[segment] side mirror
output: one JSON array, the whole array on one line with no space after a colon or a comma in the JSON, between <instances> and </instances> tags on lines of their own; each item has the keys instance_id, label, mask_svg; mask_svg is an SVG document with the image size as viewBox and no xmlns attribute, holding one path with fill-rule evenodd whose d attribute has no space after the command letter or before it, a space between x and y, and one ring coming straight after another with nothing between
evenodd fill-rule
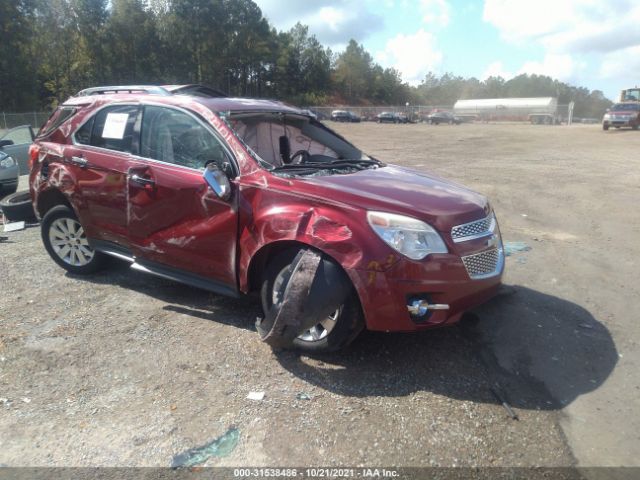
<instances>
[{"instance_id":1,"label":"side mirror","mask_svg":"<svg viewBox=\"0 0 640 480\"><path fill-rule=\"evenodd\" d=\"M2 148L6 146L14 145L14 143L12 140L6 139L8 140L1 140L0 143L0 148Z\"/></svg>"},{"instance_id":2,"label":"side mirror","mask_svg":"<svg viewBox=\"0 0 640 480\"><path fill-rule=\"evenodd\" d=\"M226 174L220 169L216 163L211 162L206 165L203 177L210 187L221 200L228 200L231 195L231 184Z\"/></svg>"}]
</instances>

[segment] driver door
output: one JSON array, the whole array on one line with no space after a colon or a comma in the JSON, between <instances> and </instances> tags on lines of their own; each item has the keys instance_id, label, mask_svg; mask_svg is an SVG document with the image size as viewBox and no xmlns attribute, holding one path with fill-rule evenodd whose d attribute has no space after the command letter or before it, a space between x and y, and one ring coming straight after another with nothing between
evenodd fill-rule
<instances>
[{"instance_id":1,"label":"driver door","mask_svg":"<svg viewBox=\"0 0 640 480\"><path fill-rule=\"evenodd\" d=\"M227 202L218 198L203 178L205 164L211 161L218 163L231 162L230 155L222 141L204 121L185 111L163 106L144 106L140 133L140 156L133 158L127 176L129 219L128 228L132 251L138 263L169 268L172 273L191 275L219 286L221 290L237 290L236 271L236 246L238 221L237 208L237 188Z\"/></svg>"}]
</instances>

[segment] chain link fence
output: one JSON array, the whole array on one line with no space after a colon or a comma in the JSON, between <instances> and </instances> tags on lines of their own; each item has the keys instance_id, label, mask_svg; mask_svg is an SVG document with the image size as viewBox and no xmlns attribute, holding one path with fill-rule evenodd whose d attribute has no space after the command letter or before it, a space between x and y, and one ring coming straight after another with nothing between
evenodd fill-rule
<instances>
[{"instance_id":1,"label":"chain link fence","mask_svg":"<svg viewBox=\"0 0 640 480\"><path fill-rule=\"evenodd\" d=\"M50 112L32 112L18 113L0 112L0 130L6 130L23 125L31 125L36 132L42 124L44 124L51 114Z\"/></svg>"}]
</instances>

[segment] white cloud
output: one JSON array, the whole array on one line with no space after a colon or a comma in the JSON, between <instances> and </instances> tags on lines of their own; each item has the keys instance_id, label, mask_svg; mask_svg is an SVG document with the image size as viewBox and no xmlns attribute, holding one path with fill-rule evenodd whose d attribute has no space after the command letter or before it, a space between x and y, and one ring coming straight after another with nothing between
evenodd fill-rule
<instances>
[{"instance_id":1,"label":"white cloud","mask_svg":"<svg viewBox=\"0 0 640 480\"><path fill-rule=\"evenodd\" d=\"M640 84L640 45L605 54L598 73L602 79L620 79L621 72L629 72L631 77L635 78L625 87L632 87Z\"/></svg>"},{"instance_id":2,"label":"white cloud","mask_svg":"<svg viewBox=\"0 0 640 480\"><path fill-rule=\"evenodd\" d=\"M376 54L376 60L385 66L394 68L401 72L403 80L411 84L416 85L420 83L428 71L436 71L442 60L443 54L437 47L434 35L421 29L412 35L399 34L393 38L387 41L385 49Z\"/></svg>"},{"instance_id":3,"label":"white cloud","mask_svg":"<svg viewBox=\"0 0 640 480\"><path fill-rule=\"evenodd\" d=\"M315 35L322 43L335 49L345 45L352 38L360 43L371 34L381 30L384 24L384 19L378 15L368 11L367 4L356 0L316 0L312 1L290 0L256 0L264 15L275 27L281 30L288 30L298 22L308 26L310 33Z\"/></svg>"},{"instance_id":4,"label":"white cloud","mask_svg":"<svg viewBox=\"0 0 640 480\"><path fill-rule=\"evenodd\" d=\"M640 2L633 0L613 0L606 2L599 0L547 0L525 1L501 0L485 0L483 15L483 20L495 26L505 40L518 43L533 41L540 43L549 51L564 53L575 52L605 52L640 44Z\"/></svg>"},{"instance_id":5,"label":"white cloud","mask_svg":"<svg viewBox=\"0 0 640 480\"><path fill-rule=\"evenodd\" d=\"M506 80L512 79L515 75L505 69L501 61L495 61L489 65L482 75L480 80L485 80L490 77L501 77Z\"/></svg>"},{"instance_id":6,"label":"white cloud","mask_svg":"<svg viewBox=\"0 0 640 480\"><path fill-rule=\"evenodd\" d=\"M436 25L441 27L445 27L449 24L450 18L450 4L445 0L420 0L420 9L423 15L423 21L424 23Z\"/></svg>"},{"instance_id":7,"label":"white cloud","mask_svg":"<svg viewBox=\"0 0 640 480\"><path fill-rule=\"evenodd\" d=\"M545 75L563 81L574 83L577 78L586 65L582 62L575 60L570 54L546 54L542 61L527 61L518 72L518 74L530 74Z\"/></svg>"}]
</instances>

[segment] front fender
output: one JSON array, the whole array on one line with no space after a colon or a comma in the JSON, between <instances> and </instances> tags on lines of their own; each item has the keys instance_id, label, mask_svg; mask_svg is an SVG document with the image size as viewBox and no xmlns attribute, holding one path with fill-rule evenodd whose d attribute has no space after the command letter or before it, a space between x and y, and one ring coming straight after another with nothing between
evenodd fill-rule
<instances>
[{"instance_id":1,"label":"front fender","mask_svg":"<svg viewBox=\"0 0 640 480\"><path fill-rule=\"evenodd\" d=\"M239 289L246 293L256 286L255 279L259 275L273 253L296 244L310 247L325 254L341 266L353 281L354 271L387 269L394 265L399 259L398 255L390 253L389 247L381 241L369 227L364 210L328 202L324 203L284 192L258 188L243 189L239 209L239 248L238 269Z\"/></svg>"}]
</instances>

